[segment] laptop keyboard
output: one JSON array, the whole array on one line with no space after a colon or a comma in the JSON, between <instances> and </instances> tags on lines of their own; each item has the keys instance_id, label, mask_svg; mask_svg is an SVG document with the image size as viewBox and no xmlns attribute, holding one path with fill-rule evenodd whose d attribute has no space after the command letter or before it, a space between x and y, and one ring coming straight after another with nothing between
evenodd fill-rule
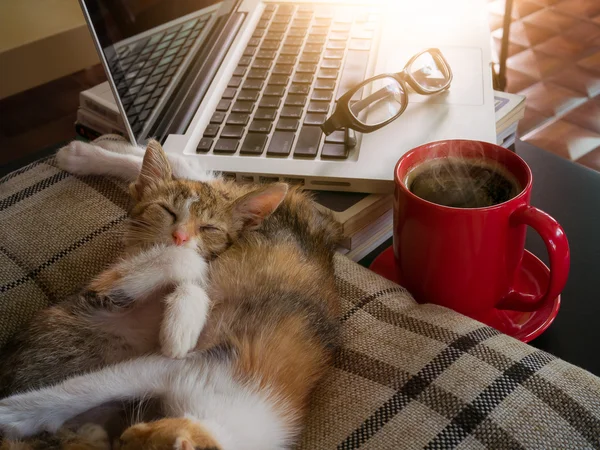
<instances>
[{"instance_id":1,"label":"laptop keyboard","mask_svg":"<svg viewBox=\"0 0 600 450\"><path fill-rule=\"evenodd\" d=\"M337 6L309 4L268 4L222 96L197 148L198 153L212 153L224 155L235 155L303 158L344 159L348 158L348 149L344 142L344 131L338 131L325 138L319 126L324 122L336 99L365 78L369 56L379 18L375 10L363 7Z\"/></svg>"},{"instance_id":2,"label":"laptop keyboard","mask_svg":"<svg viewBox=\"0 0 600 450\"><path fill-rule=\"evenodd\" d=\"M128 120L135 134L141 131L146 120L175 74L192 48L194 43L213 14L209 13L189 20L122 47L116 49L116 54L108 62L114 77L114 81L126 112Z\"/></svg>"}]
</instances>

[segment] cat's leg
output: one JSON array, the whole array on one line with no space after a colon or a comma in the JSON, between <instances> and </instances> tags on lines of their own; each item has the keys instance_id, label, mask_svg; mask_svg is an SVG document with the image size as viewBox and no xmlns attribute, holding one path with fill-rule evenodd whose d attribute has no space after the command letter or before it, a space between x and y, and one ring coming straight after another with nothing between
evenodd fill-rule
<instances>
[{"instance_id":1,"label":"cat's leg","mask_svg":"<svg viewBox=\"0 0 600 450\"><path fill-rule=\"evenodd\" d=\"M210 307L210 302L207 294L203 287L190 283L184 283L177 286L174 292L165 298L165 312L161 325L160 336L161 350L164 355L174 358L184 358L188 352L194 349L206 322Z\"/></svg>"},{"instance_id":2,"label":"cat's leg","mask_svg":"<svg viewBox=\"0 0 600 450\"><path fill-rule=\"evenodd\" d=\"M56 155L56 160L59 167L64 170L77 175L96 175L113 176L123 180L131 182L136 179L140 172L142 164L142 156L133 154L116 153L92 144L79 141L73 141L58 151Z\"/></svg>"},{"instance_id":3,"label":"cat's leg","mask_svg":"<svg viewBox=\"0 0 600 450\"><path fill-rule=\"evenodd\" d=\"M112 401L156 397L165 393L170 383L170 375L175 371L180 371L184 365L194 363L186 360L173 360L158 356L152 356L128 361L98 371L71 378L54 386L16 395L0 400L0 433L10 438L19 438L33 435L43 431L55 432L68 420L90 409Z\"/></svg>"},{"instance_id":4,"label":"cat's leg","mask_svg":"<svg viewBox=\"0 0 600 450\"><path fill-rule=\"evenodd\" d=\"M56 158L58 166L62 169L77 175L96 175L113 176L129 182L136 180L141 170L144 151L138 147L110 141L102 144L102 146L74 141L58 151ZM176 154L168 153L167 156L175 178L188 179L198 181L210 181L216 177L213 172L205 170L197 159ZM131 151L125 152L117 151L111 147L115 147L120 150L125 146Z\"/></svg>"},{"instance_id":5,"label":"cat's leg","mask_svg":"<svg viewBox=\"0 0 600 450\"><path fill-rule=\"evenodd\" d=\"M193 248L174 246L157 246L126 259L106 270L90 283L89 289L99 294L118 297L121 302L125 302L146 297L161 287L172 285L191 284L203 285L206 281L207 271L207 262Z\"/></svg>"},{"instance_id":6,"label":"cat's leg","mask_svg":"<svg viewBox=\"0 0 600 450\"><path fill-rule=\"evenodd\" d=\"M203 424L196 420L185 417L177 418L167 418L149 423L140 423L132 426L123 432L120 438L121 445L120 450L138 450L142 448L150 447L155 450L220 450L221 446L217 440Z\"/></svg>"}]
</instances>

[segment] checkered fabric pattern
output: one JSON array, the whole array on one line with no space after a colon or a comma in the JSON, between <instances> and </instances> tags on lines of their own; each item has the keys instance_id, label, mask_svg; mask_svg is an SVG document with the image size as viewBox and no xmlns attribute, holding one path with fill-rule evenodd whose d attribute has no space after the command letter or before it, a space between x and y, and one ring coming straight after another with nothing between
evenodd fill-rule
<instances>
[{"instance_id":1,"label":"checkered fabric pattern","mask_svg":"<svg viewBox=\"0 0 600 450\"><path fill-rule=\"evenodd\" d=\"M447 309L431 305L417 305L404 289L340 256L336 258L337 283L342 299L343 347L330 374L315 393L307 426L300 449L413 449L487 448L494 449L600 449L600 380L587 372ZM94 177L75 177L57 168L51 158L33 164L0 179L0 345L30 318L35 311L59 300L85 283L110 263L120 250L118 236L126 216L128 197L124 184L111 179Z\"/></svg>"}]
</instances>

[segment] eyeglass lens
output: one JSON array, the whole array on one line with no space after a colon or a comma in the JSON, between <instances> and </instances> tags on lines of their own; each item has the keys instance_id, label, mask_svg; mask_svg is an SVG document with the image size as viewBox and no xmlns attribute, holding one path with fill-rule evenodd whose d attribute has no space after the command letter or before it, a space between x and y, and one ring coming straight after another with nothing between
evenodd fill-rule
<instances>
[{"instance_id":1,"label":"eyeglass lens","mask_svg":"<svg viewBox=\"0 0 600 450\"><path fill-rule=\"evenodd\" d=\"M400 83L392 77L383 77L371 81L356 93L350 101L350 111L354 117L362 123L369 126L375 126L385 122L399 114L402 108L405 92ZM364 99L360 99L362 95L363 91L370 93Z\"/></svg>"},{"instance_id":2,"label":"eyeglass lens","mask_svg":"<svg viewBox=\"0 0 600 450\"><path fill-rule=\"evenodd\" d=\"M425 52L415 59L407 70L413 78L420 86L429 91L442 88L448 83L449 73L447 67L441 59L429 52Z\"/></svg>"}]
</instances>

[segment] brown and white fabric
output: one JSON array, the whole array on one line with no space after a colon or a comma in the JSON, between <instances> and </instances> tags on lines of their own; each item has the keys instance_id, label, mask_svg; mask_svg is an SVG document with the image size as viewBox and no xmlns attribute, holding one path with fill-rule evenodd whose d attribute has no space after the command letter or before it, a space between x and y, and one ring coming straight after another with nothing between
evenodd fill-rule
<instances>
[{"instance_id":1,"label":"brown and white fabric","mask_svg":"<svg viewBox=\"0 0 600 450\"><path fill-rule=\"evenodd\" d=\"M524 449L600 449L600 379L574 366L447 309L430 305L417 305L406 290L339 256L336 260L338 285L343 304L343 346L331 374L315 393L312 409L300 447L307 450L330 449L450 449L457 448ZM126 216L128 198L125 184L111 179L96 177L75 177L57 168L52 157L12 173L0 180L0 346L39 309L55 302L77 289L114 260L119 251L119 234Z\"/></svg>"}]
</instances>

